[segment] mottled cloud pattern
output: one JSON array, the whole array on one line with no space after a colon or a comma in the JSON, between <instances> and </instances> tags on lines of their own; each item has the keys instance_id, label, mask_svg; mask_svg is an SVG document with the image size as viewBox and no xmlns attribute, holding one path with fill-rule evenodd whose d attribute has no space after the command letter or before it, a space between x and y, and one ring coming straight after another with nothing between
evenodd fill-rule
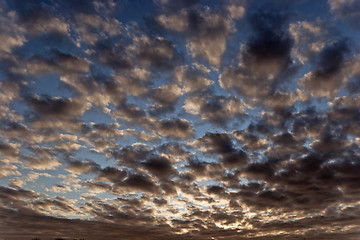
<instances>
[{"instance_id":1,"label":"mottled cloud pattern","mask_svg":"<svg viewBox=\"0 0 360 240\"><path fill-rule=\"evenodd\" d=\"M49 0L29 1L0 0L0 167L0 239L202 239L335 239L354 240L360 238L360 39L359 34L360 4L358 0L298 1L255 1L229 0L225 1L191 0L118 1L114 0L72 1Z\"/></svg>"}]
</instances>

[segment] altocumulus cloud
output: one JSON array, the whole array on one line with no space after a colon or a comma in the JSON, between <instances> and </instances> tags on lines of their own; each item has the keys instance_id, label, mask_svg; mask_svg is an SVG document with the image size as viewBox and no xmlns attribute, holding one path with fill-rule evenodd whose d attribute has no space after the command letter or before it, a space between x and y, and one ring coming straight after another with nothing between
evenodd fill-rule
<instances>
[{"instance_id":1,"label":"altocumulus cloud","mask_svg":"<svg viewBox=\"0 0 360 240\"><path fill-rule=\"evenodd\" d=\"M76 239L335 239L354 240L360 237L360 107L359 0L288 1L247 1L237 0L215 1L202 0L106 1L64 1L56 0L20 1L0 0L0 201L0 239Z\"/></svg>"}]
</instances>

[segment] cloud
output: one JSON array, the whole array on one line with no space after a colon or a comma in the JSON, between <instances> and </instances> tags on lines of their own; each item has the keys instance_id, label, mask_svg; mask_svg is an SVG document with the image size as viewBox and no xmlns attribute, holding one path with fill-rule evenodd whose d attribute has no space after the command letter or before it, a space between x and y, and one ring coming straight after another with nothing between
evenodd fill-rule
<instances>
[{"instance_id":1,"label":"cloud","mask_svg":"<svg viewBox=\"0 0 360 240\"><path fill-rule=\"evenodd\" d=\"M186 66L182 66L177 68L176 67L175 76L177 80L180 84L181 85L184 92L190 92L206 90L207 87L213 84L213 81L210 80L209 77L200 70L195 69L197 68Z\"/></svg>"},{"instance_id":2,"label":"cloud","mask_svg":"<svg viewBox=\"0 0 360 240\"><path fill-rule=\"evenodd\" d=\"M203 11L196 11L190 12L189 17L189 22L190 30L196 33L194 36L189 38L187 45L187 47L191 53L194 58L200 57L205 59L212 65L216 67L220 67L221 62L221 58L226 49L227 45L227 40L230 35L233 31L233 25L232 21L222 16L215 13L211 13L208 9Z\"/></svg>"},{"instance_id":3,"label":"cloud","mask_svg":"<svg viewBox=\"0 0 360 240\"><path fill-rule=\"evenodd\" d=\"M71 161L67 164L69 165L66 170L72 173L79 174L95 172L97 172L101 166L90 160L87 161Z\"/></svg>"},{"instance_id":4,"label":"cloud","mask_svg":"<svg viewBox=\"0 0 360 240\"><path fill-rule=\"evenodd\" d=\"M273 93L276 89L278 84L289 76L293 74L296 68L293 66L291 58L291 50L294 43L288 33L282 28L286 21L286 15L279 12L271 12L259 10L251 14L249 18L253 29L253 36L241 47L240 54L241 63L236 66L227 67L220 76L220 86L226 90L235 89L241 95L245 97L251 102L257 101Z\"/></svg>"},{"instance_id":5,"label":"cloud","mask_svg":"<svg viewBox=\"0 0 360 240\"><path fill-rule=\"evenodd\" d=\"M193 135L194 130L190 122L185 119L176 119L172 119L164 120L160 121L157 125L156 131L161 135L165 136L166 137L170 137L178 139L183 139L192 137Z\"/></svg>"},{"instance_id":6,"label":"cloud","mask_svg":"<svg viewBox=\"0 0 360 240\"><path fill-rule=\"evenodd\" d=\"M300 81L304 86L313 96L318 97L334 97L338 91L341 85L348 80L348 73L346 60L346 56L349 50L346 41L340 41L332 44L324 48L319 54L319 59L315 70L309 73L305 74L303 78L300 79Z\"/></svg>"},{"instance_id":7,"label":"cloud","mask_svg":"<svg viewBox=\"0 0 360 240\"><path fill-rule=\"evenodd\" d=\"M195 7L188 10L184 9L174 13L166 14L161 14L155 17L155 22L165 29L177 32L183 32L187 37L187 42L186 46L193 58L198 59L196 58L205 59L210 64L219 69L222 61L221 58L226 49L228 38L234 30L233 27L233 23L231 19L216 12L211 11L209 8L195 8Z\"/></svg>"},{"instance_id":8,"label":"cloud","mask_svg":"<svg viewBox=\"0 0 360 240\"><path fill-rule=\"evenodd\" d=\"M142 161L142 165L152 174L160 178L169 177L174 171L174 170L171 163L167 158L158 156L154 156L143 162Z\"/></svg>"},{"instance_id":9,"label":"cloud","mask_svg":"<svg viewBox=\"0 0 360 240\"><path fill-rule=\"evenodd\" d=\"M0 18L1 23L0 28L1 32L0 37L0 39L2 43L0 49L0 58L7 58L11 56L12 50L13 48L21 46L26 42L26 39L24 35L25 29L17 24L18 18L18 14L17 16L16 12L10 11L5 11L7 10L6 6L3 6L2 10L0 12L2 16Z\"/></svg>"},{"instance_id":10,"label":"cloud","mask_svg":"<svg viewBox=\"0 0 360 240\"><path fill-rule=\"evenodd\" d=\"M143 81L139 81L138 79L134 78L130 78L123 76L115 76L115 80L117 85L121 86L124 92L125 93L129 95L136 96L142 95L148 92L148 88L144 83Z\"/></svg>"},{"instance_id":11,"label":"cloud","mask_svg":"<svg viewBox=\"0 0 360 240\"><path fill-rule=\"evenodd\" d=\"M294 41L295 46L293 50L296 58L303 64L316 53L320 51L325 47L326 41L325 37L328 31L325 24L319 18L313 22L304 21L296 23L291 23L289 26L289 31Z\"/></svg>"},{"instance_id":12,"label":"cloud","mask_svg":"<svg viewBox=\"0 0 360 240\"><path fill-rule=\"evenodd\" d=\"M78 99L69 99L58 97L43 96L39 96L35 95L28 98L28 102L31 108L37 111L41 116L46 117L50 117L65 118L73 116L77 116L81 115L88 107L89 109L89 104L82 102Z\"/></svg>"},{"instance_id":13,"label":"cloud","mask_svg":"<svg viewBox=\"0 0 360 240\"><path fill-rule=\"evenodd\" d=\"M19 145L14 143L10 143L0 142L0 152L4 158L17 159L17 156L18 158L20 152L19 147Z\"/></svg>"},{"instance_id":14,"label":"cloud","mask_svg":"<svg viewBox=\"0 0 360 240\"><path fill-rule=\"evenodd\" d=\"M41 147L36 146L32 146L28 149L34 154L31 154L24 156L24 158L27 164L28 165L32 168L40 170L55 169L61 165L57 158L56 160L56 156L55 152L53 152L51 148Z\"/></svg>"},{"instance_id":15,"label":"cloud","mask_svg":"<svg viewBox=\"0 0 360 240\"><path fill-rule=\"evenodd\" d=\"M80 13L75 16L76 20L76 29L79 34L79 39L77 40L86 44L93 45L97 43L99 39L104 37L117 35L121 34L122 30L122 26L120 22L113 18L102 19L99 15L95 14L90 14ZM101 32L98 31L101 30Z\"/></svg>"},{"instance_id":16,"label":"cloud","mask_svg":"<svg viewBox=\"0 0 360 240\"><path fill-rule=\"evenodd\" d=\"M226 6L226 10L227 10L231 18L238 20L239 19L243 18L245 14L245 10L244 6L239 5L235 3L230 4Z\"/></svg>"},{"instance_id":17,"label":"cloud","mask_svg":"<svg viewBox=\"0 0 360 240\"><path fill-rule=\"evenodd\" d=\"M183 20L189 18L188 17L188 14L186 10L184 9L183 9L177 13L169 15L161 14L163 15L158 15L155 19L156 22L161 26L167 29L174 31L181 32L185 31L188 27L189 23L185 20L185 21Z\"/></svg>"},{"instance_id":18,"label":"cloud","mask_svg":"<svg viewBox=\"0 0 360 240\"><path fill-rule=\"evenodd\" d=\"M20 179L9 179L9 180L8 182L10 187L20 188L26 183Z\"/></svg>"},{"instance_id":19,"label":"cloud","mask_svg":"<svg viewBox=\"0 0 360 240\"><path fill-rule=\"evenodd\" d=\"M206 153L228 153L233 151L234 149L232 141L231 136L225 133L207 133L207 134L200 138L196 140L193 144L194 146L199 147L199 150Z\"/></svg>"},{"instance_id":20,"label":"cloud","mask_svg":"<svg viewBox=\"0 0 360 240\"><path fill-rule=\"evenodd\" d=\"M244 144L243 147L243 148L247 150L252 151L265 148L267 146L268 142L269 141L264 138L262 138L256 134L252 133L251 132L234 130L232 133L238 139Z\"/></svg>"},{"instance_id":21,"label":"cloud","mask_svg":"<svg viewBox=\"0 0 360 240\"><path fill-rule=\"evenodd\" d=\"M155 115L159 115L163 113L172 112L175 110L175 107L183 93L181 89L175 84L170 84L166 85L162 85L156 88L152 89L151 93L150 94L150 98L154 100L155 104L150 108L150 114Z\"/></svg>"},{"instance_id":22,"label":"cloud","mask_svg":"<svg viewBox=\"0 0 360 240\"><path fill-rule=\"evenodd\" d=\"M157 187L151 179L147 176L136 174L130 174L121 184L120 186L127 188L131 191L131 190L134 191L138 190L142 191L149 192L153 193L158 191L158 189ZM155 166L153 171L156 171L156 166Z\"/></svg>"},{"instance_id":23,"label":"cloud","mask_svg":"<svg viewBox=\"0 0 360 240\"><path fill-rule=\"evenodd\" d=\"M157 199L159 198L155 198L153 201L156 205L160 207L166 205L167 205L168 202L164 199L162 198Z\"/></svg>"},{"instance_id":24,"label":"cloud","mask_svg":"<svg viewBox=\"0 0 360 240\"><path fill-rule=\"evenodd\" d=\"M75 209L71 206L71 202L64 198L58 197L54 200L46 199L37 201L33 203L34 208L38 210L39 212L44 213L48 213L56 215L64 216L68 213L72 213Z\"/></svg>"},{"instance_id":25,"label":"cloud","mask_svg":"<svg viewBox=\"0 0 360 240\"><path fill-rule=\"evenodd\" d=\"M1 159L0 165L1 164L0 174L0 178L5 178L9 176L17 175L21 175L21 174L18 170L17 166L14 165L10 163L10 161L5 160Z\"/></svg>"},{"instance_id":26,"label":"cloud","mask_svg":"<svg viewBox=\"0 0 360 240\"><path fill-rule=\"evenodd\" d=\"M288 4L281 1L178 1L158 0L141 3L134 1L52 1L0 1L0 65L0 175L1 181L0 192L1 238L130 239L221 239L355 239L359 233L360 193L358 189L360 164L359 58L354 30L357 4L353 1L332 1L315 5L305 1Z\"/></svg>"},{"instance_id":27,"label":"cloud","mask_svg":"<svg viewBox=\"0 0 360 240\"><path fill-rule=\"evenodd\" d=\"M246 103L240 99L236 97L232 97L228 98L222 96L198 94L193 96L186 99L183 107L186 112L196 115L200 115L201 119L213 123L220 125L226 125L226 123L236 116L241 115L241 114L246 115L246 108L248 107Z\"/></svg>"},{"instance_id":28,"label":"cloud","mask_svg":"<svg viewBox=\"0 0 360 240\"><path fill-rule=\"evenodd\" d=\"M169 70L173 69L176 65L182 61L182 57L176 50L174 44L170 41L164 38L160 37L148 36L144 35L134 39L134 53L138 60L140 65L146 68L149 67L153 67L164 70Z\"/></svg>"},{"instance_id":29,"label":"cloud","mask_svg":"<svg viewBox=\"0 0 360 240\"><path fill-rule=\"evenodd\" d=\"M343 18L350 21L350 22L354 27L358 27L358 25L360 18L359 4L357 1L353 0L342 1L336 0L329 0L328 3L330 7L331 13L332 11L335 15L335 16L339 18Z\"/></svg>"},{"instance_id":30,"label":"cloud","mask_svg":"<svg viewBox=\"0 0 360 240\"><path fill-rule=\"evenodd\" d=\"M238 150L227 154L222 155L220 159L224 164L225 167L230 168L239 168L247 163L247 162L249 158L247 154L243 151L242 150Z\"/></svg>"},{"instance_id":31,"label":"cloud","mask_svg":"<svg viewBox=\"0 0 360 240\"><path fill-rule=\"evenodd\" d=\"M133 163L147 158L151 153L151 149L140 145L141 146L127 146L120 149L112 152L113 157L118 161L120 165L127 164L133 164Z\"/></svg>"},{"instance_id":32,"label":"cloud","mask_svg":"<svg viewBox=\"0 0 360 240\"><path fill-rule=\"evenodd\" d=\"M122 171L115 167L107 167L103 169L102 168L97 178L98 179L102 181L109 181L114 183L118 183L123 180L126 176L126 172Z\"/></svg>"},{"instance_id":33,"label":"cloud","mask_svg":"<svg viewBox=\"0 0 360 240\"><path fill-rule=\"evenodd\" d=\"M46 56L42 55L35 55L31 57L28 61L27 65L27 69L30 74L40 75L47 74L55 72L61 74L72 74L88 72L89 70L89 62L82 58L75 56L71 54L61 52L57 49L53 49L48 52Z\"/></svg>"},{"instance_id":34,"label":"cloud","mask_svg":"<svg viewBox=\"0 0 360 240\"><path fill-rule=\"evenodd\" d=\"M21 123L15 122L7 122L7 123L3 125L1 130L0 132L2 136L6 136L11 140L15 140L20 142L23 140L31 142L35 141L36 137L34 134L33 130L31 129L27 126Z\"/></svg>"},{"instance_id":35,"label":"cloud","mask_svg":"<svg viewBox=\"0 0 360 240\"><path fill-rule=\"evenodd\" d=\"M74 238L83 237L91 239L106 237L110 239L134 237L134 239L141 239L145 233L150 238L156 238L166 236L172 236L169 233L169 227L165 225L160 225L156 228L154 228L137 223L136 225L107 223L99 221L90 221L49 217L42 215L34 215L30 213L19 213L5 209L0 209L6 216L6 222L10 225L4 230L3 235L8 236L20 237L27 236L36 238L40 235L49 238L55 238L59 236ZM15 226L15 219L21 219L21 222L22 230L13 234L11 228ZM35 221L36 218L38 227L35 231L26 223ZM56 230L59 234L55 235L47 231L50 229ZM71 227L65 227L65 225L69 225Z\"/></svg>"},{"instance_id":36,"label":"cloud","mask_svg":"<svg viewBox=\"0 0 360 240\"><path fill-rule=\"evenodd\" d=\"M4 200L8 200L12 199L14 200L21 199L35 199L36 197L36 193L33 191L26 190L22 189L18 189L16 190L14 189L1 186L0 189L1 193L2 193L1 197L2 203Z\"/></svg>"},{"instance_id":37,"label":"cloud","mask_svg":"<svg viewBox=\"0 0 360 240\"><path fill-rule=\"evenodd\" d=\"M60 193L64 193L72 191L72 188L71 187L59 184L55 184L57 185L54 185L49 189L46 190L50 192Z\"/></svg>"},{"instance_id":38,"label":"cloud","mask_svg":"<svg viewBox=\"0 0 360 240\"><path fill-rule=\"evenodd\" d=\"M20 20L23 25L24 29L26 29L28 34L34 35L51 34L56 34L65 36L69 36L69 25L65 22L59 18L55 17L48 12L48 9L36 8L34 9L27 9L28 12L24 13L20 16Z\"/></svg>"},{"instance_id":39,"label":"cloud","mask_svg":"<svg viewBox=\"0 0 360 240\"><path fill-rule=\"evenodd\" d=\"M114 44L111 40L107 39L99 39L88 53L95 57L98 61L112 68L116 71L125 70L130 70L133 66L133 62L131 54L127 50L127 46L121 43Z\"/></svg>"}]
</instances>

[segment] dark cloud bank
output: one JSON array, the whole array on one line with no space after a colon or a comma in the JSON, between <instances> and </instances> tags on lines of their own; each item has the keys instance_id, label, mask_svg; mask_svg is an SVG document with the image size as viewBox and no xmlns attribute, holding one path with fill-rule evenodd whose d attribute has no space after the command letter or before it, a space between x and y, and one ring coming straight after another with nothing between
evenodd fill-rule
<instances>
[{"instance_id":1,"label":"dark cloud bank","mask_svg":"<svg viewBox=\"0 0 360 240\"><path fill-rule=\"evenodd\" d=\"M117 239L333 239L355 240L360 238L360 58L357 32L360 13L357 0L303 1L294 3L290 1L175 1L163 0L130 2L109 1L0 1L0 80L0 239L52 239L56 238ZM136 7L146 3L152 7L136 20ZM320 10L315 15L312 4Z\"/></svg>"}]
</instances>

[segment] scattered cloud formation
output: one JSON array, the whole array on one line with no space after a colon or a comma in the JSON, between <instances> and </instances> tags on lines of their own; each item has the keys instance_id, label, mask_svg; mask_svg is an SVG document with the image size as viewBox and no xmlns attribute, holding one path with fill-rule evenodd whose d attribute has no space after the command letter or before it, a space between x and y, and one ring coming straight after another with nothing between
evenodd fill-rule
<instances>
[{"instance_id":1,"label":"scattered cloud formation","mask_svg":"<svg viewBox=\"0 0 360 240\"><path fill-rule=\"evenodd\" d=\"M359 9L360 5L359 1L353 0L344 0L346 1L340 0L330 0L328 1L330 8L331 12L334 13L337 18L341 18L346 20L350 22L354 27L359 27L360 13Z\"/></svg>"},{"instance_id":2,"label":"scattered cloud formation","mask_svg":"<svg viewBox=\"0 0 360 240\"><path fill-rule=\"evenodd\" d=\"M73 1L20 1L0 0L0 150L0 239L145 239L210 239L335 239L354 240L360 237L360 105L359 0L304 1L292 2L231 0L227 1L189 0L119 1L115 0Z\"/></svg>"}]
</instances>

